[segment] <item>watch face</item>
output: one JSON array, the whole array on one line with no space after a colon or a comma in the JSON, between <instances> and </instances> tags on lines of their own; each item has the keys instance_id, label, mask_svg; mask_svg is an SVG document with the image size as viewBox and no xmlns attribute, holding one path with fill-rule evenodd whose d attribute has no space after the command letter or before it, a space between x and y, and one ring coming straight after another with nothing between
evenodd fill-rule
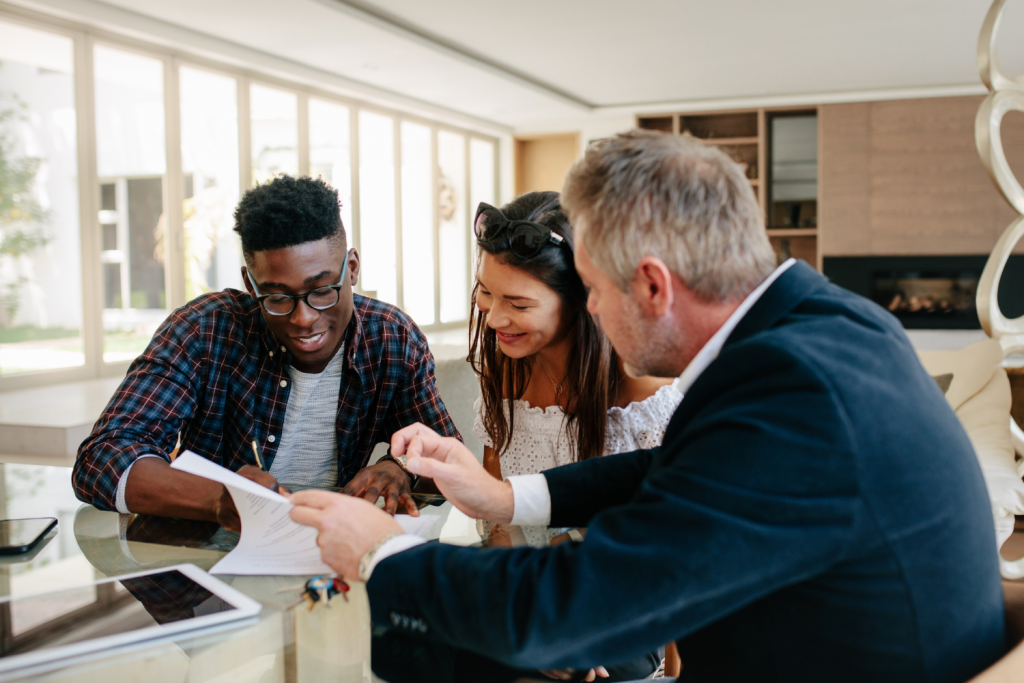
<instances>
[{"instance_id":1,"label":"watch face","mask_svg":"<svg viewBox=\"0 0 1024 683\"><path fill-rule=\"evenodd\" d=\"M413 485L418 481L419 477L409 471L406 465L406 456L397 457L389 454L377 462L382 462L386 460L392 461L396 464L412 479Z\"/></svg>"}]
</instances>

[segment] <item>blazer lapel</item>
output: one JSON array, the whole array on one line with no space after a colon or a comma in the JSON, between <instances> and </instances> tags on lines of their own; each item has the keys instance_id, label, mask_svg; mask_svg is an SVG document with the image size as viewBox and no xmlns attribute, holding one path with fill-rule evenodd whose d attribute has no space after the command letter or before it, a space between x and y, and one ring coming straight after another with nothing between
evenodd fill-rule
<instances>
[{"instance_id":1,"label":"blazer lapel","mask_svg":"<svg viewBox=\"0 0 1024 683\"><path fill-rule=\"evenodd\" d=\"M803 261L797 261L767 289L742 319L727 339L723 350L772 327L776 324L812 293L826 285L828 281ZM668 424L664 441L668 442L675 433L684 427L694 413L701 408L690 399L694 387L701 385L715 372L718 361L716 358L687 392Z\"/></svg>"},{"instance_id":2,"label":"blazer lapel","mask_svg":"<svg viewBox=\"0 0 1024 683\"><path fill-rule=\"evenodd\" d=\"M803 261L799 260L787 270L768 288L740 321L727 340L723 348L748 338L773 326L813 292L827 284L827 280Z\"/></svg>"}]
</instances>

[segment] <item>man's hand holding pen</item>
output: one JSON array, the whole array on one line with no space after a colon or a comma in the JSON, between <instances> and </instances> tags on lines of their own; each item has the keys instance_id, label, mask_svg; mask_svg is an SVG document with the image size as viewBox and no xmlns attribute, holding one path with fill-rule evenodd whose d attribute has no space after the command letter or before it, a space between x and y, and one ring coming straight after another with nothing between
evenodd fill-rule
<instances>
[{"instance_id":1,"label":"man's hand holding pen","mask_svg":"<svg viewBox=\"0 0 1024 683\"><path fill-rule=\"evenodd\" d=\"M240 520L232 498L225 486L220 486L220 494L214 502L212 508L216 522L225 528L235 531L241 531ZM278 493L289 494L291 490L284 486L281 486L273 476L258 467L251 465L243 465L236 473L262 486Z\"/></svg>"}]
</instances>

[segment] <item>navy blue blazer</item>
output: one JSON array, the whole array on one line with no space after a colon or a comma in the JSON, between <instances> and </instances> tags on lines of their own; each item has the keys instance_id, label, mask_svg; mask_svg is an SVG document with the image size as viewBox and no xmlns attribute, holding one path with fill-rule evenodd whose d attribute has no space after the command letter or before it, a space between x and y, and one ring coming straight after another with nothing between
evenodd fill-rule
<instances>
[{"instance_id":1,"label":"navy blue blazer","mask_svg":"<svg viewBox=\"0 0 1024 683\"><path fill-rule=\"evenodd\" d=\"M384 559L375 569L368 586L373 624L396 627L524 668L584 667L627 660L676 639L684 665L684 681L966 681L1004 653L1003 600L991 510L979 466L964 431L936 385L921 366L899 323L879 306L830 284L802 262L780 275L736 327L719 356L689 389L669 424L661 448L593 459L544 472L552 497L552 526L589 526L585 542L541 549L477 549L427 544Z\"/></svg>"}]
</instances>

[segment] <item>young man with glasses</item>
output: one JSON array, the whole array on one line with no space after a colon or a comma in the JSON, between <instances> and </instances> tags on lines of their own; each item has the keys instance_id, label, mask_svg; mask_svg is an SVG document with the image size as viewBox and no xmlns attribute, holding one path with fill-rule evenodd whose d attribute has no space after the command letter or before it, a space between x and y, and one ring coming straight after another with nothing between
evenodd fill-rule
<instances>
[{"instance_id":1,"label":"young man with glasses","mask_svg":"<svg viewBox=\"0 0 1024 683\"><path fill-rule=\"evenodd\" d=\"M284 176L246 192L234 214L246 264L242 274L248 292L229 290L204 295L172 313L128 372L127 377L80 448L73 475L77 496L102 509L218 522L228 528L238 528L237 512L223 485L169 468L169 455L178 444L270 488L288 484L319 487L345 486L343 491L373 501L384 495L386 510L416 512L409 474L390 456L367 467L372 449L404 426L421 421L448 435L459 436L435 388L433 359L422 333L398 308L352 293L361 267L357 250L347 248L336 191L322 180Z\"/></svg>"}]
</instances>

